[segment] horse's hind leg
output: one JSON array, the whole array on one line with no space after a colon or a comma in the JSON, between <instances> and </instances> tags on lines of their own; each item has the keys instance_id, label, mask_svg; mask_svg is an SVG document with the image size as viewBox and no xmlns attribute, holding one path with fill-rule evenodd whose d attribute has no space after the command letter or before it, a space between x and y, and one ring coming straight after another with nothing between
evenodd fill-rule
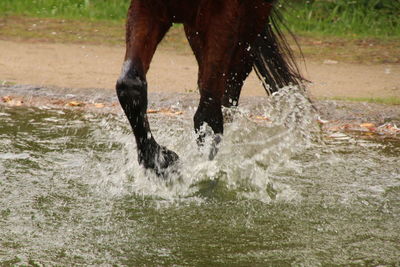
<instances>
[{"instance_id":1,"label":"horse's hind leg","mask_svg":"<svg viewBox=\"0 0 400 267\"><path fill-rule=\"evenodd\" d=\"M205 123L212 128L214 135L214 148L218 142L223 131L223 117L221 109L221 104L228 107L237 106L241 89L244 81L250 72L253 64L253 59L251 55L251 45L266 24L268 15L272 4L263 0L250 0L244 6L243 1L233 1L204 1L204 5L198 13L198 17L191 23L186 23L185 28L190 43L199 64L199 75L198 82L201 96L199 106L194 117L195 130L199 133L199 143L202 143L206 134L200 130ZM216 150L212 148L210 158L214 157Z\"/></svg>"},{"instance_id":2,"label":"horse's hind leg","mask_svg":"<svg viewBox=\"0 0 400 267\"><path fill-rule=\"evenodd\" d=\"M206 125L212 129L213 143L209 158L212 159L215 155L217 146L223 133L223 117L221 108L222 98L224 94L227 76L229 70L230 62L235 51L237 34L235 31L238 24L237 17L237 9L238 2L230 3L222 1L207 1L211 5L215 4L217 6L203 6L204 10L200 10L198 14L207 14L201 15L192 23L187 23L185 26L186 33L199 65L199 69L198 84L200 92L200 100L199 105L194 117L194 124L195 130L199 135L198 143L202 145L205 137L210 134L202 127Z\"/></svg>"},{"instance_id":3,"label":"horse's hind leg","mask_svg":"<svg viewBox=\"0 0 400 267\"><path fill-rule=\"evenodd\" d=\"M225 89L222 100L222 105L227 108L234 107L238 106L239 102L240 95L244 82L250 73L252 69L252 64L253 60L247 48L238 47L232 57L228 73L227 72L225 83Z\"/></svg>"},{"instance_id":4,"label":"horse's hind leg","mask_svg":"<svg viewBox=\"0 0 400 267\"><path fill-rule=\"evenodd\" d=\"M116 84L116 89L119 101L129 121L135 136L138 152L138 159L140 164L147 168L153 169L159 174L163 173L163 170L169 166L179 158L176 154L157 144L151 133L146 113L147 107L147 86L146 75L151 60L158 44L172 24L166 14L166 11L162 5L150 0L134 0L129 8L126 37L126 51L125 60L121 75Z\"/></svg>"},{"instance_id":5,"label":"horse's hind leg","mask_svg":"<svg viewBox=\"0 0 400 267\"><path fill-rule=\"evenodd\" d=\"M265 1L260 2L256 0L252 0L252 4L248 4L241 9L240 24L237 28L237 45L231 59L227 76L224 95L223 96L222 105L228 107L237 106L239 101L240 94L245 80L251 72L254 62L255 44L256 40L260 37L266 26L269 14L272 6Z\"/></svg>"}]
</instances>

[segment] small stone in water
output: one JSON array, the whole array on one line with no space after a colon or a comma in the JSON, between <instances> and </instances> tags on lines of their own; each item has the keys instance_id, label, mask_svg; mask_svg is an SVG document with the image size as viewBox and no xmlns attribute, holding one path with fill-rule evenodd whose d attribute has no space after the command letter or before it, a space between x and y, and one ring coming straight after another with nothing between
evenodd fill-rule
<instances>
[{"instance_id":1,"label":"small stone in water","mask_svg":"<svg viewBox=\"0 0 400 267\"><path fill-rule=\"evenodd\" d=\"M96 103L93 105L97 108L103 108L105 105L102 103Z\"/></svg>"},{"instance_id":2,"label":"small stone in water","mask_svg":"<svg viewBox=\"0 0 400 267\"><path fill-rule=\"evenodd\" d=\"M71 101L66 104L69 106L73 106L74 107L81 106L85 105L83 103L76 101Z\"/></svg>"},{"instance_id":3,"label":"small stone in water","mask_svg":"<svg viewBox=\"0 0 400 267\"><path fill-rule=\"evenodd\" d=\"M371 123L364 123L360 124L360 127L367 128L372 128L376 127L375 124Z\"/></svg>"},{"instance_id":4,"label":"small stone in water","mask_svg":"<svg viewBox=\"0 0 400 267\"><path fill-rule=\"evenodd\" d=\"M338 64L338 61L334 60L325 60L324 59L323 64L329 65L333 65Z\"/></svg>"}]
</instances>

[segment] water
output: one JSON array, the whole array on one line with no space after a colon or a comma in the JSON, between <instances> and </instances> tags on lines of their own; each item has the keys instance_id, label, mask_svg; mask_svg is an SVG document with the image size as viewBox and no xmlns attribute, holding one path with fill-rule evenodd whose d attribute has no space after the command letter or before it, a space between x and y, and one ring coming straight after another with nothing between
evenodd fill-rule
<instances>
[{"instance_id":1,"label":"water","mask_svg":"<svg viewBox=\"0 0 400 267\"><path fill-rule=\"evenodd\" d=\"M18 108L0 107L0 265L67 266L87 265L176 266L398 266L400 262L400 143L393 141L363 140L352 137L332 139L319 132L311 107L300 94L287 95L284 91L262 106L239 110L230 115L234 119L226 124L224 138L215 161L207 161L207 152L197 148L192 127L193 109L187 109L183 116L151 115L150 119L154 135L159 142L176 151L181 157L179 171L163 181L138 166L133 138L125 118L121 114L109 115L42 108ZM267 117L272 121L264 120L251 114Z\"/></svg>"}]
</instances>

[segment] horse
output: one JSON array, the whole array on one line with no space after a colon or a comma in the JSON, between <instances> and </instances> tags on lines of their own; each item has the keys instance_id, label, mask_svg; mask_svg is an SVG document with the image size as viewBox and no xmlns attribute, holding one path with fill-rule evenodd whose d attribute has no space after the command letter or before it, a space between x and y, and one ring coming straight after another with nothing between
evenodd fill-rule
<instances>
[{"instance_id":1,"label":"horse","mask_svg":"<svg viewBox=\"0 0 400 267\"><path fill-rule=\"evenodd\" d=\"M136 141L139 164L159 175L175 164L179 158L176 153L157 143L151 132L146 112L148 104L146 73L158 45L173 24L178 23L182 24L187 38L198 64L198 86L200 94L200 101L194 116L194 128L198 136L197 142L201 147L206 136L211 136L212 144L208 158L212 160L217 152L217 147L223 133L223 118L222 107L237 107L243 83L253 68L269 94L287 85L301 85L303 81L291 49L280 27L283 17L274 0L132 0L128 12L126 26L126 52L121 74L116 83L116 92L121 106L132 128ZM213 131L205 131L205 126Z\"/></svg>"}]
</instances>

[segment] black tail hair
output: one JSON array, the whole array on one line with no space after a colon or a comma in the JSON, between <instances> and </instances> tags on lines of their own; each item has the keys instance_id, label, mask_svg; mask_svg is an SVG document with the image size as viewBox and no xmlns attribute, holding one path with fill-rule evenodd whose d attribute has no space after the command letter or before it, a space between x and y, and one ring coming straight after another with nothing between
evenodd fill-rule
<instances>
[{"instance_id":1,"label":"black tail hair","mask_svg":"<svg viewBox=\"0 0 400 267\"><path fill-rule=\"evenodd\" d=\"M289 45L287 40L279 26L284 26L296 42L297 46L299 47L295 37L285 24L281 13L275 6L269 18L269 22L265 30L258 38L256 42L254 56L255 58L253 67L257 75L262 82L264 87L268 94L271 94L284 86L293 85L301 86L305 80L300 73L298 66L295 60L293 52Z\"/></svg>"}]
</instances>

